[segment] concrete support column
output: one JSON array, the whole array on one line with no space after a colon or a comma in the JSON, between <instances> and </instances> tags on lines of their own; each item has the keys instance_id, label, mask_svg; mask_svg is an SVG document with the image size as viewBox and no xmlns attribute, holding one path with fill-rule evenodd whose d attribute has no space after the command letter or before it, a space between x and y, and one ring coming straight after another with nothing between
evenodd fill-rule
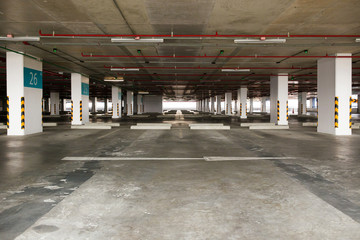
<instances>
[{"instance_id":1,"label":"concrete support column","mask_svg":"<svg viewBox=\"0 0 360 240\"><path fill-rule=\"evenodd\" d=\"M200 103L198 99L196 102L196 110L199 111L200 109Z\"/></svg>"},{"instance_id":2,"label":"concrete support column","mask_svg":"<svg viewBox=\"0 0 360 240\"><path fill-rule=\"evenodd\" d=\"M66 111L66 109L67 99L63 99L63 103L62 107L63 105L62 111Z\"/></svg>"},{"instance_id":3,"label":"concrete support column","mask_svg":"<svg viewBox=\"0 0 360 240\"><path fill-rule=\"evenodd\" d=\"M262 97L261 100L261 112L266 112L266 102L267 98L266 97Z\"/></svg>"},{"instance_id":4,"label":"concrete support column","mask_svg":"<svg viewBox=\"0 0 360 240\"><path fill-rule=\"evenodd\" d=\"M209 107L209 98L206 98L205 101L205 112L210 112Z\"/></svg>"},{"instance_id":5,"label":"concrete support column","mask_svg":"<svg viewBox=\"0 0 360 240\"><path fill-rule=\"evenodd\" d=\"M143 114L144 112L143 97L143 95L137 95L137 114Z\"/></svg>"},{"instance_id":6,"label":"concrete support column","mask_svg":"<svg viewBox=\"0 0 360 240\"><path fill-rule=\"evenodd\" d=\"M240 118L245 119L247 118L247 95L248 89L244 87L243 87L239 89L238 90L238 94L239 110L239 114Z\"/></svg>"},{"instance_id":7,"label":"concrete support column","mask_svg":"<svg viewBox=\"0 0 360 240\"><path fill-rule=\"evenodd\" d=\"M89 122L89 78L82 75L78 73L71 73L71 84L72 118L72 125L81 125L85 123Z\"/></svg>"},{"instance_id":8,"label":"concrete support column","mask_svg":"<svg viewBox=\"0 0 360 240\"><path fill-rule=\"evenodd\" d=\"M318 125L317 132L326 133L336 135L352 135L351 126L350 101L352 94L352 58L324 58L318 60L317 80L318 104ZM351 56L351 54L339 53L335 56Z\"/></svg>"},{"instance_id":9,"label":"concrete support column","mask_svg":"<svg viewBox=\"0 0 360 240\"><path fill-rule=\"evenodd\" d=\"M270 112L270 122L276 123L278 125L288 125L288 74L286 73L281 73L277 76L271 76L270 81L270 105L271 103Z\"/></svg>"},{"instance_id":10,"label":"concrete support column","mask_svg":"<svg viewBox=\"0 0 360 240\"><path fill-rule=\"evenodd\" d=\"M360 101L359 103L360 98L360 94L358 94L358 98L356 99L358 99L357 108L357 113L359 113L360 115Z\"/></svg>"},{"instance_id":11,"label":"concrete support column","mask_svg":"<svg viewBox=\"0 0 360 240\"><path fill-rule=\"evenodd\" d=\"M307 97L307 93L305 92L299 92L298 95L298 115L305 115L307 111L306 105Z\"/></svg>"},{"instance_id":12,"label":"concrete support column","mask_svg":"<svg viewBox=\"0 0 360 240\"><path fill-rule=\"evenodd\" d=\"M43 131L42 122L42 102L43 92L42 69L42 62L36 60L13 52L6 52L6 60L7 98L8 104L7 127L8 125L7 135L24 135L41 132Z\"/></svg>"},{"instance_id":13,"label":"concrete support column","mask_svg":"<svg viewBox=\"0 0 360 240\"><path fill-rule=\"evenodd\" d=\"M92 105L91 112L94 113L98 112L97 111L97 97L92 97L90 98Z\"/></svg>"},{"instance_id":14,"label":"concrete support column","mask_svg":"<svg viewBox=\"0 0 360 240\"><path fill-rule=\"evenodd\" d=\"M121 89L115 86L112 86L112 107L113 109L112 114L112 118L121 118L121 102L122 94Z\"/></svg>"},{"instance_id":15,"label":"concrete support column","mask_svg":"<svg viewBox=\"0 0 360 240\"><path fill-rule=\"evenodd\" d=\"M50 114L53 115L59 115L60 107L60 105L59 92L50 92Z\"/></svg>"},{"instance_id":16,"label":"concrete support column","mask_svg":"<svg viewBox=\"0 0 360 240\"><path fill-rule=\"evenodd\" d=\"M227 92L226 94L225 92L225 115L232 115L232 94L231 92Z\"/></svg>"},{"instance_id":17,"label":"concrete support column","mask_svg":"<svg viewBox=\"0 0 360 240\"><path fill-rule=\"evenodd\" d=\"M311 99L310 97L310 104L312 109L318 108L317 107L317 98L316 97L312 97Z\"/></svg>"},{"instance_id":18,"label":"concrete support column","mask_svg":"<svg viewBox=\"0 0 360 240\"><path fill-rule=\"evenodd\" d=\"M134 114L134 95L133 91L127 91L127 115L130 116Z\"/></svg>"},{"instance_id":19,"label":"concrete support column","mask_svg":"<svg viewBox=\"0 0 360 240\"><path fill-rule=\"evenodd\" d=\"M216 103L215 114L221 114L221 95L218 95L214 98L216 98Z\"/></svg>"},{"instance_id":20,"label":"concrete support column","mask_svg":"<svg viewBox=\"0 0 360 240\"><path fill-rule=\"evenodd\" d=\"M210 110L211 114L214 114L215 110L215 97L211 97L210 100Z\"/></svg>"},{"instance_id":21,"label":"concrete support column","mask_svg":"<svg viewBox=\"0 0 360 240\"><path fill-rule=\"evenodd\" d=\"M254 105L253 107L254 102L254 98L250 98L250 106L249 113L252 114L254 110Z\"/></svg>"},{"instance_id":22,"label":"concrete support column","mask_svg":"<svg viewBox=\"0 0 360 240\"><path fill-rule=\"evenodd\" d=\"M105 114L108 113L108 99L106 98L104 98L104 112Z\"/></svg>"}]
</instances>

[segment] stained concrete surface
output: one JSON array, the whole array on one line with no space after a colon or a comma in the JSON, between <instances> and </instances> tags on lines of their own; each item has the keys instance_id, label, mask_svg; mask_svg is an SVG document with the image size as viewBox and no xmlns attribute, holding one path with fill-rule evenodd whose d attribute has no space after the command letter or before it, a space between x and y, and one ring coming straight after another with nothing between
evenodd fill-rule
<instances>
[{"instance_id":1,"label":"stained concrete surface","mask_svg":"<svg viewBox=\"0 0 360 240\"><path fill-rule=\"evenodd\" d=\"M290 130L263 130L254 132L240 127L238 119L216 120L206 117L194 120L167 120L162 122L172 122L176 128L169 131L140 130L132 132L128 127L135 122L131 120L122 120L120 128L108 130L71 130L65 125L47 129L41 134L22 137L8 137L0 129L0 239L108 239L360 239L360 186L359 151L360 130L354 130L354 136L338 137L316 133L315 129L301 127L301 122L296 118L290 118ZM62 161L67 156L141 157L170 158L177 157L200 158L204 156L242 157L260 157L260 160L207 162L198 160L176 161L98 161L94 162ZM187 123L220 122L231 126L231 131L189 131ZM261 160L262 157L293 157L296 159ZM6 227L8 218L12 217L11 228ZM255 121L268 121L266 118ZM70 175L76 177L71 180Z\"/></svg>"}]
</instances>

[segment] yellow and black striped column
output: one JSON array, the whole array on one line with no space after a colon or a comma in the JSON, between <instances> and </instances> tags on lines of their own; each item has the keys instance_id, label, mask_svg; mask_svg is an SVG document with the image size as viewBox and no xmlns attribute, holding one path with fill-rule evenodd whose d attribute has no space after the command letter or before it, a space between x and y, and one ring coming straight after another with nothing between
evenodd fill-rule
<instances>
[{"instance_id":1,"label":"yellow and black striped column","mask_svg":"<svg viewBox=\"0 0 360 240\"><path fill-rule=\"evenodd\" d=\"M73 113L74 115L73 108L73 100L71 100L71 121L73 121Z\"/></svg>"},{"instance_id":2,"label":"yellow and black striped column","mask_svg":"<svg viewBox=\"0 0 360 240\"><path fill-rule=\"evenodd\" d=\"M288 105L288 101L286 101L286 115L287 119L286 117L287 121L289 118L288 110L289 111Z\"/></svg>"},{"instance_id":3,"label":"yellow and black striped column","mask_svg":"<svg viewBox=\"0 0 360 240\"><path fill-rule=\"evenodd\" d=\"M43 98L41 98L41 113L42 125L43 123Z\"/></svg>"},{"instance_id":4,"label":"yellow and black striped column","mask_svg":"<svg viewBox=\"0 0 360 240\"><path fill-rule=\"evenodd\" d=\"M280 103L278 99L277 101L277 121L281 120L280 119Z\"/></svg>"},{"instance_id":5,"label":"yellow and black striped column","mask_svg":"<svg viewBox=\"0 0 360 240\"><path fill-rule=\"evenodd\" d=\"M245 104L245 115L247 116L248 115L247 108L247 104Z\"/></svg>"},{"instance_id":6,"label":"yellow and black striped column","mask_svg":"<svg viewBox=\"0 0 360 240\"><path fill-rule=\"evenodd\" d=\"M349 113L349 128L352 128L352 104L354 101L351 96L350 98Z\"/></svg>"},{"instance_id":7,"label":"yellow and black striped column","mask_svg":"<svg viewBox=\"0 0 360 240\"><path fill-rule=\"evenodd\" d=\"M335 123L334 121L335 125L335 128L338 128L339 126L338 116L339 116L338 112L339 102L338 97L335 97Z\"/></svg>"},{"instance_id":8,"label":"yellow and black striped column","mask_svg":"<svg viewBox=\"0 0 360 240\"><path fill-rule=\"evenodd\" d=\"M21 129L25 129L25 101L24 97L21 97Z\"/></svg>"},{"instance_id":9,"label":"yellow and black striped column","mask_svg":"<svg viewBox=\"0 0 360 240\"><path fill-rule=\"evenodd\" d=\"M9 129L9 96L7 96L7 129Z\"/></svg>"},{"instance_id":10,"label":"yellow and black striped column","mask_svg":"<svg viewBox=\"0 0 360 240\"><path fill-rule=\"evenodd\" d=\"M82 121L82 101L80 101L80 121Z\"/></svg>"},{"instance_id":11,"label":"yellow and black striped column","mask_svg":"<svg viewBox=\"0 0 360 240\"><path fill-rule=\"evenodd\" d=\"M117 116L119 116L119 103L117 103Z\"/></svg>"},{"instance_id":12,"label":"yellow and black striped column","mask_svg":"<svg viewBox=\"0 0 360 240\"><path fill-rule=\"evenodd\" d=\"M242 103L240 103L240 118L242 115Z\"/></svg>"},{"instance_id":13,"label":"yellow and black striped column","mask_svg":"<svg viewBox=\"0 0 360 240\"><path fill-rule=\"evenodd\" d=\"M303 104L301 104L301 107L299 112L301 116L303 113Z\"/></svg>"}]
</instances>

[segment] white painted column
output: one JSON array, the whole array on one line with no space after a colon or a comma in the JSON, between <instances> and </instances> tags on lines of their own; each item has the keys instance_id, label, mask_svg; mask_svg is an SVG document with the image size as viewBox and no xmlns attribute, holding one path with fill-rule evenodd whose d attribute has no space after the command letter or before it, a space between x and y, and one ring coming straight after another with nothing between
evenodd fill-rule
<instances>
[{"instance_id":1,"label":"white painted column","mask_svg":"<svg viewBox=\"0 0 360 240\"><path fill-rule=\"evenodd\" d=\"M50 92L50 115L59 115L60 107L60 103L59 92Z\"/></svg>"},{"instance_id":2,"label":"white painted column","mask_svg":"<svg viewBox=\"0 0 360 240\"><path fill-rule=\"evenodd\" d=\"M276 123L278 125L288 125L288 110L287 105L288 107L288 74L286 73L279 73L279 75L277 76L271 76L270 81L270 122Z\"/></svg>"},{"instance_id":3,"label":"white painted column","mask_svg":"<svg viewBox=\"0 0 360 240\"><path fill-rule=\"evenodd\" d=\"M6 59L7 95L9 101L8 126L7 135L24 135L41 132L43 131L42 122L42 102L43 92L42 69L42 62L36 60L13 52L6 52Z\"/></svg>"},{"instance_id":4,"label":"white painted column","mask_svg":"<svg viewBox=\"0 0 360 240\"><path fill-rule=\"evenodd\" d=\"M267 98L266 97L262 97L261 100L261 112L266 112L266 102Z\"/></svg>"},{"instance_id":5,"label":"white painted column","mask_svg":"<svg viewBox=\"0 0 360 240\"><path fill-rule=\"evenodd\" d=\"M206 113L210 112L209 107L209 98L206 98L205 101L205 112L208 112Z\"/></svg>"},{"instance_id":6,"label":"white painted column","mask_svg":"<svg viewBox=\"0 0 360 240\"><path fill-rule=\"evenodd\" d=\"M92 106L91 104L92 107L91 112L96 113L98 108L97 103L97 97L93 97L91 98L91 102Z\"/></svg>"},{"instance_id":7,"label":"white painted column","mask_svg":"<svg viewBox=\"0 0 360 240\"><path fill-rule=\"evenodd\" d=\"M350 125L350 100L352 93L352 58L324 58L318 60L317 80L318 102L318 123L317 132L326 133L336 135L351 135L352 133ZM343 53L339 53L335 56L351 56L351 54Z\"/></svg>"},{"instance_id":8,"label":"white painted column","mask_svg":"<svg viewBox=\"0 0 360 240\"><path fill-rule=\"evenodd\" d=\"M298 95L298 115L305 115L307 111L306 106L307 96L307 92L299 92Z\"/></svg>"},{"instance_id":9,"label":"white painted column","mask_svg":"<svg viewBox=\"0 0 360 240\"><path fill-rule=\"evenodd\" d=\"M244 87L243 87L238 90L238 98L240 98L239 101L239 113L240 118L245 119L247 118L247 95L248 89Z\"/></svg>"},{"instance_id":10,"label":"white painted column","mask_svg":"<svg viewBox=\"0 0 360 240\"><path fill-rule=\"evenodd\" d=\"M249 113L252 114L253 112L254 107L253 106L254 102L254 98L250 98L250 108Z\"/></svg>"},{"instance_id":11,"label":"white painted column","mask_svg":"<svg viewBox=\"0 0 360 240\"><path fill-rule=\"evenodd\" d=\"M72 125L81 125L85 123L89 122L89 78L82 75L78 73L71 73L71 86L72 110L73 108L72 115Z\"/></svg>"},{"instance_id":12,"label":"white painted column","mask_svg":"<svg viewBox=\"0 0 360 240\"><path fill-rule=\"evenodd\" d=\"M216 103L215 114L221 114L221 95L216 95Z\"/></svg>"},{"instance_id":13,"label":"white painted column","mask_svg":"<svg viewBox=\"0 0 360 240\"><path fill-rule=\"evenodd\" d=\"M137 95L137 114L143 114L143 109L144 111L143 104L143 95Z\"/></svg>"},{"instance_id":14,"label":"white painted column","mask_svg":"<svg viewBox=\"0 0 360 240\"><path fill-rule=\"evenodd\" d=\"M134 95L133 91L127 91L127 115L130 116L134 114Z\"/></svg>"},{"instance_id":15,"label":"white painted column","mask_svg":"<svg viewBox=\"0 0 360 240\"><path fill-rule=\"evenodd\" d=\"M122 99L121 93L121 89L115 86L112 86L112 107L113 109L112 114L112 118L121 118L121 97Z\"/></svg>"},{"instance_id":16,"label":"white painted column","mask_svg":"<svg viewBox=\"0 0 360 240\"><path fill-rule=\"evenodd\" d=\"M63 109L61 110L66 111L66 109L67 99L63 99Z\"/></svg>"},{"instance_id":17,"label":"white painted column","mask_svg":"<svg viewBox=\"0 0 360 240\"><path fill-rule=\"evenodd\" d=\"M211 97L210 100L210 110L211 114L214 114L215 110L215 97Z\"/></svg>"},{"instance_id":18,"label":"white painted column","mask_svg":"<svg viewBox=\"0 0 360 240\"><path fill-rule=\"evenodd\" d=\"M196 102L196 110L199 111L200 111L200 102L198 99Z\"/></svg>"},{"instance_id":19,"label":"white painted column","mask_svg":"<svg viewBox=\"0 0 360 240\"><path fill-rule=\"evenodd\" d=\"M227 92L226 94L225 92L225 115L232 115L232 94L231 92Z\"/></svg>"}]
</instances>

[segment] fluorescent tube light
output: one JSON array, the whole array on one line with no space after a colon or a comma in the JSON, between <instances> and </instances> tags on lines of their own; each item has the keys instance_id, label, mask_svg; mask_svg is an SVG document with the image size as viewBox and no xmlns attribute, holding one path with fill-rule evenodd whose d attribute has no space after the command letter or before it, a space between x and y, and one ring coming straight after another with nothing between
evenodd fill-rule
<instances>
[{"instance_id":1,"label":"fluorescent tube light","mask_svg":"<svg viewBox=\"0 0 360 240\"><path fill-rule=\"evenodd\" d=\"M239 69L235 68L233 69L222 69L222 72L248 72L251 70L249 69Z\"/></svg>"},{"instance_id":2,"label":"fluorescent tube light","mask_svg":"<svg viewBox=\"0 0 360 240\"><path fill-rule=\"evenodd\" d=\"M141 91L139 92L137 93L139 94L143 94L141 95L149 94L149 92Z\"/></svg>"},{"instance_id":3,"label":"fluorescent tube light","mask_svg":"<svg viewBox=\"0 0 360 240\"><path fill-rule=\"evenodd\" d=\"M156 38L142 38L138 39L132 38L111 38L111 42L118 43L163 43L164 41L164 39Z\"/></svg>"},{"instance_id":4,"label":"fluorescent tube light","mask_svg":"<svg viewBox=\"0 0 360 240\"><path fill-rule=\"evenodd\" d=\"M263 40L257 39L236 39L235 38L234 43L260 43L258 44L267 43L285 43L286 41L286 39L267 39Z\"/></svg>"},{"instance_id":5,"label":"fluorescent tube light","mask_svg":"<svg viewBox=\"0 0 360 240\"><path fill-rule=\"evenodd\" d=\"M358 39L355 39L355 42L360 43L360 38L356 38Z\"/></svg>"},{"instance_id":6,"label":"fluorescent tube light","mask_svg":"<svg viewBox=\"0 0 360 240\"><path fill-rule=\"evenodd\" d=\"M141 69L137 68L112 68L109 70L114 71L138 71Z\"/></svg>"},{"instance_id":7,"label":"fluorescent tube light","mask_svg":"<svg viewBox=\"0 0 360 240\"><path fill-rule=\"evenodd\" d=\"M30 41L28 42L33 41L40 41L40 37L30 37L24 36L22 37L0 37L0 41Z\"/></svg>"},{"instance_id":8,"label":"fluorescent tube light","mask_svg":"<svg viewBox=\"0 0 360 240\"><path fill-rule=\"evenodd\" d=\"M106 77L105 76L104 81L109 82L124 82L124 78L122 77Z\"/></svg>"}]
</instances>

